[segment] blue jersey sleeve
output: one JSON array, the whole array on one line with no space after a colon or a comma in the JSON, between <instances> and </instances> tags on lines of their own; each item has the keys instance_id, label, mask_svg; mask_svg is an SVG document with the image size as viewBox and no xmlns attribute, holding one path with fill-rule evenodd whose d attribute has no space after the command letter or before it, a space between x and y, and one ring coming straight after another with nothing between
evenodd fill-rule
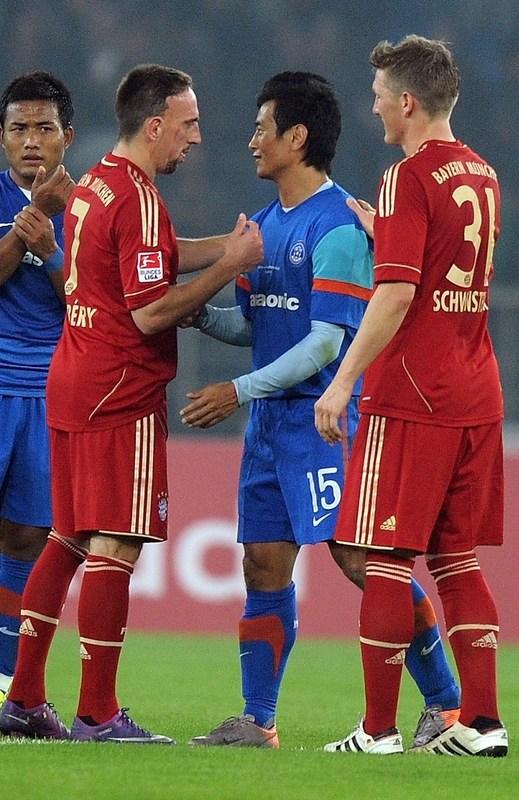
<instances>
[{"instance_id":1,"label":"blue jersey sleeve","mask_svg":"<svg viewBox=\"0 0 519 800\"><path fill-rule=\"evenodd\" d=\"M359 326L372 291L373 281L373 256L367 235L354 224L343 224L327 232L316 246L312 254L313 268L313 280L311 306L311 318L342 324L356 330Z\"/></svg>"}]
</instances>

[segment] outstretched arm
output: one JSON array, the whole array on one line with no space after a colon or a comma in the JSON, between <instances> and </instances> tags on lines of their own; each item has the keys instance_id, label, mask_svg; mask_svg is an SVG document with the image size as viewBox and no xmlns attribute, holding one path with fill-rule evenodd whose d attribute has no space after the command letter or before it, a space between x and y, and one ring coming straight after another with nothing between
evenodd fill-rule
<instances>
[{"instance_id":1,"label":"outstretched arm","mask_svg":"<svg viewBox=\"0 0 519 800\"><path fill-rule=\"evenodd\" d=\"M132 311L132 317L139 330L146 335L153 334L179 324L184 319L198 312L201 307L222 288L241 273L254 269L263 260L263 241L257 223L246 219L245 214L240 214L235 227L228 239L224 254L218 261L195 278L187 282L170 286L161 298L145 306Z\"/></svg>"},{"instance_id":2,"label":"outstretched arm","mask_svg":"<svg viewBox=\"0 0 519 800\"><path fill-rule=\"evenodd\" d=\"M266 397L278 390L291 387L315 374L338 356L344 336L344 329L340 326L314 320L309 334L302 340L268 365L262 368L230 381L209 385L197 391L189 392L186 396L193 401L180 411L183 422L191 427L204 428L212 427L230 416L240 406L254 398Z\"/></svg>"},{"instance_id":3,"label":"outstretched arm","mask_svg":"<svg viewBox=\"0 0 519 800\"><path fill-rule=\"evenodd\" d=\"M179 274L189 273L207 268L220 259L223 255L229 238L229 234L224 235L195 239L178 238L177 242L179 249Z\"/></svg>"},{"instance_id":4,"label":"outstretched arm","mask_svg":"<svg viewBox=\"0 0 519 800\"><path fill-rule=\"evenodd\" d=\"M356 336L348 349L334 378L315 406L315 422L318 432L324 440L331 444L341 441L342 434L339 424L339 419L351 396L357 379L362 375L367 367L382 351L391 340L402 323L414 296L416 288L414 284L397 282L379 284L374 292Z\"/></svg>"},{"instance_id":5,"label":"outstretched arm","mask_svg":"<svg viewBox=\"0 0 519 800\"><path fill-rule=\"evenodd\" d=\"M210 337L228 344L239 346L251 346L252 340L251 323L243 315L240 306L219 308L206 304L201 310L197 318L193 323L194 327Z\"/></svg>"}]
</instances>

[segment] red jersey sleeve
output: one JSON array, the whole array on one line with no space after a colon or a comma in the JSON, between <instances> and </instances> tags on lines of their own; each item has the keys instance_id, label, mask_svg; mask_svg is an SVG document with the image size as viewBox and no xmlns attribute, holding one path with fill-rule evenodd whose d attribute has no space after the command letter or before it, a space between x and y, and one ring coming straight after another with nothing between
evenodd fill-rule
<instances>
[{"instance_id":1,"label":"red jersey sleeve","mask_svg":"<svg viewBox=\"0 0 519 800\"><path fill-rule=\"evenodd\" d=\"M427 198L421 183L414 174L407 159L388 167L380 182L374 226L374 283L400 281L416 284L420 283L428 223Z\"/></svg>"},{"instance_id":2,"label":"red jersey sleeve","mask_svg":"<svg viewBox=\"0 0 519 800\"><path fill-rule=\"evenodd\" d=\"M129 310L143 307L163 296L167 291L170 284L175 284L178 270L178 253L175 234L166 209L154 186L144 183L137 172L132 175L129 169L133 184L124 203L119 204L113 220L113 239L117 242L120 274L124 299Z\"/></svg>"}]
</instances>

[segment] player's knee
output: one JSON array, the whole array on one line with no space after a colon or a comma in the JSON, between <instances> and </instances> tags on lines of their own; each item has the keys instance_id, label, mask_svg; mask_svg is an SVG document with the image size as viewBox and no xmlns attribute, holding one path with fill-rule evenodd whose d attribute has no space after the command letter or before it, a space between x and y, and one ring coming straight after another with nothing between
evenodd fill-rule
<instances>
[{"instance_id":1,"label":"player's knee","mask_svg":"<svg viewBox=\"0 0 519 800\"><path fill-rule=\"evenodd\" d=\"M252 551L246 549L243 560L243 572L245 584L248 590L253 591L260 591L271 592L280 591L286 588L290 583L292 579L292 563L287 563L282 559L272 559L267 557L263 557Z\"/></svg>"},{"instance_id":2,"label":"player's knee","mask_svg":"<svg viewBox=\"0 0 519 800\"><path fill-rule=\"evenodd\" d=\"M365 581L365 554L363 550L359 550L346 546L337 544L336 542L330 542L329 546L332 556L344 575L354 584L362 590L364 589Z\"/></svg>"},{"instance_id":3,"label":"player's knee","mask_svg":"<svg viewBox=\"0 0 519 800\"><path fill-rule=\"evenodd\" d=\"M7 556L18 560L27 561L33 561L37 559L41 553L45 545L49 530L48 528L23 525L6 520L2 520L0 527L0 546L3 553Z\"/></svg>"}]
</instances>

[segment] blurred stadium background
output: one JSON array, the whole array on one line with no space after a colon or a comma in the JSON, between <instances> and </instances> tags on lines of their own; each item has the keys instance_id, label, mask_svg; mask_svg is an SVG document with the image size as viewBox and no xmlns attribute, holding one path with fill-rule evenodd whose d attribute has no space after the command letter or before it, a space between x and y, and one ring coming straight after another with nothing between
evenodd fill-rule
<instances>
[{"instance_id":1,"label":"blurred stadium background","mask_svg":"<svg viewBox=\"0 0 519 800\"><path fill-rule=\"evenodd\" d=\"M507 528L515 535L519 521L516 496L519 488L519 158L517 144L519 125L519 0L418 0L406 4L376 0L329 2L322 0L193 0L5 0L0 5L0 71L2 87L18 73L46 67L66 82L74 95L76 139L65 162L76 180L112 146L115 137L114 94L120 78L137 63L158 61L192 73L199 102L203 140L173 177L159 178L158 185L169 207L178 235L196 237L230 230L239 211L251 214L275 197L273 184L257 180L247 145L253 130L256 94L267 77L286 68L318 71L335 83L343 107L343 130L334 166L334 177L357 196L373 201L382 170L401 155L384 144L380 122L372 114L370 50L381 38L396 41L410 32L443 39L452 47L462 75L461 95L453 116L455 134L487 158L500 176L503 205L503 227L495 258L496 272L492 291L491 326L501 368L506 408L506 441L509 463ZM234 620L240 605L235 602L241 589L239 549L234 546L235 480L241 435L247 418L245 408L204 436L182 429L177 415L187 391L209 382L231 378L249 369L248 350L216 344L192 330L180 332L180 367L169 393L174 485L171 492L181 506L173 509L172 548L179 547L189 533L192 550L182 556L196 565L190 580L199 587L209 575L201 542L216 549L223 544L227 559L212 574L229 580L205 581L209 594L194 599L194 621L215 613L224 629L230 629L220 612L225 606ZM134 591L152 600L159 564L156 546L143 566ZM507 576L499 591L508 606L518 566L517 548L496 554ZM163 628L162 615L170 618L171 588L161 588L163 607L154 627ZM519 640L516 600L506 638ZM218 305L232 305L235 297L230 286L215 298ZM182 586L186 601L193 600L196 587ZM221 508L222 491L228 496Z\"/></svg>"},{"instance_id":2,"label":"blurred stadium background","mask_svg":"<svg viewBox=\"0 0 519 800\"><path fill-rule=\"evenodd\" d=\"M486 157L498 171L503 192L503 231L496 253L496 274L492 296L492 329L501 365L510 438L519 422L519 271L519 178L517 85L519 78L519 0L419 0L406 4L376 0L331 2L324 0L189 0L22 0L0 3L0 70L2 86L19 73L41 67L52 70L70 86L76 105L76 141L67 156L67 167L76 179L114 144L113 98L117 84L125 72L139 62L157 62L179 67L193 75L199 100L203 140L175 176L158 180L179 235L197 236L229 230L239 210L252 213L274 197L273 185L257 180L247 148L255 116L255 96L266 77L285 68L316 71L335 82L343 107L343 131L334 165L334 177L355 195L373 200L382 169L401 155L383 144L380 122L371 115L371 74L368 58L371 49L382 37L394 41L411 32L444 39L451 44L463 75L460 99L454 113L454 133ZM203 383L235 376L248 368L248 350L219 346L193 331L181 332L180 374L171 387L171 432L183 435L177 412L186 391ZM208 435L231 436L241 433L246 416L242 411ZM234 303L231 287L216 300L221 306Z\"/></svg>"}]
</instances>

